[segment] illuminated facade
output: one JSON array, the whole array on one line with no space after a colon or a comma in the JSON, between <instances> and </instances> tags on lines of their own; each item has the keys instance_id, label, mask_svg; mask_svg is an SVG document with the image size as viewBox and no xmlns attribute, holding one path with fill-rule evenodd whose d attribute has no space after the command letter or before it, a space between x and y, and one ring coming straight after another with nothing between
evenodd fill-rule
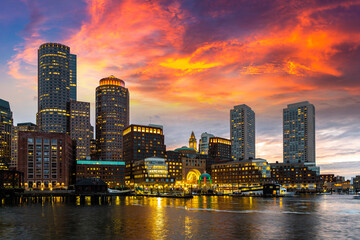
<instances>
[{"instance_id":1,"label":"illuminated facade","mask_svg":"<svg viewBox=\"0 0 360 240\"><path fill-rule=\"evenodd\" d=\"M70 74L70 99L76 101L77 99L77 56L74 54L70 54L70 60L69 64Z\"/></svg>"},{"instance_id":2,"label":"illuminated facade","mask_svg":"<svg viewBox=\"0 0 360 240\"><path fill-rule=\"evenodd\" d=\"M213 164L212 167L212 172L211 176L214 184L218 185L221 190L231 190L235 187L244 187L262 185L270 179L271 175L270 166L266 160L262 159L251 159L253 160L234 161L225 163Z\"/></svg>"},{"instance_id":3,"label":"illuminated facade","mask_svg":"<svg viewBox=\"0 0 360 240\"><path fill-rule=\"evenodd\" d=\"M129 124L129 92L125 85L124 81L113 76L108 77L100 80L100 85L96 89L96 134L97 156L99 160L106 161L123 161L123 131Z\"/></svg>"},{"instance_id":4,"label":"illuminated facade","mask_svg":"<svg viewBox=\"0 0 360 240\"><path fill-rule=\"evenodd\" d=\"M197 184L201 174L205 172L206 168L206 159L203 159L199 157L202 155L197 155L196 157L188 156L183 156L181 160L182 160L182 179L184 183L191 184Z\"/></svg>"},{"instance_id":5,"label":"illuminated facade","mask_svg":"<svg viewBox=\"0 0 360 240\"><path fill-rule=\"evenodd\" d=\"M126 183L129 184L134 178L132 171L132 165L135 161L142 160L146 158L153 157L164 158L165 156L166 147L164 143L164 138L163 131L162 127L149 126L139 125L134 125L132 124L124 130L123 134L124 146L124 159L126 166Z\"/></svg>"},{"instance_id":6,"label":"illuminated facade","mask_svg":"<svg viewBox=\"0 0 360 240\"><path fill-rule=\"evenodd\" d=\"M119 187L125 187L125 177L124 179L125 171L125 163L122 161L96 161L80 160L76 162L76 179L78 180L84 178L99 178L105 182L110 188Z\"/></svg>"},{"instance_id":7,"label":"illuminated facade","mask_svg":"<svg viewBox=\"0 0 360 240\"><path fill-rule=\"evenodd\" d=\"M28 122L26 123L18 123L17 126L14 126L12 132L12 139L11 150L12 148L11 155L11 162L10 166L13 168L18 169L18 133L21 131L38 131L38 129L36 125L32 123Z\"/></svg>"},{"instance_id":8,"label":"illuminated facade","mask_svg":"<svg viewBox=\"0 0 360 240\"><path fill-rule=\"evenodd\" d=\"M209 140L209 147L207 165L207 172L211 174L211 165L217 163L226 162L231 161L231 141L228 139L217 137L211 137Z\"/></svg>"},{"instance_id":9,"label":"illuminated facade","mask_svg":"<svg viewBox=\"0 0 360 240\"><path fill-rule=\"evenodd\" d=\"M255 158L255 114L249 106L244 104L233 107L235 108L230 110L230 132L232 147L231 146L232 158L235 160L247 160L250 158Z\"/></svg>"},{"instance_id":10,"label":"illuminated facade","mask_svg":"<svg viewBox=\"0 0 360 240\"><path fill-rule=\"evenodd\" d=\"M299 190L313 190L315 191L317 187L321 187L320 184L320 177L310 164L306 163L271 163L271 177L273 181L284 186L284 187L288 189Z\"/></svg>"},{"instance_id":11,"label":"illuminated facade","mask_svg":"<svg viewBox=\"0 0 360 240\"><path fill-rule=\"evenodd\" d=\"M195 150L196 152L197 150L197 140L196 140L194 132L192 132L190 137L189 140L189 148L191 148Z\"/></svg>"},{"instance_id":12,"label":"illuminated facade","mask_svg":"<svg viewBox=\"0 0 360 240\"><path fill-rule=\"evenodd\" d=\"M172 151L166 151L166 155L165 156L167 165L168 163L169 172L170 176L176 180L177 181L181 181L182 179L182 155L180 152Z\"/></svg>"},{"instance_id":13,"label":"illuminated facade","mask_svg":"<svg viewBox=\"0 0 360 240\"><path fill-rule=\"evenodd\" d=\"M289 104L287 108L283 109L283 163L311 163L315 164L315 106L306 101L293 104Z\"/></svg>"},{"instance_id":14,"label":"illuminated facade","mask_svg":"<svg viewBox=\"0 0 360 240\"><path fill-rule=\"evenodd\" d=\"M171 185L175 183L175 179L170 175L168 169L168 165L164 158L152 157L141 160L134 161L132 166L132 170L134 177L134 184L139 186L144 185L153 185L157 184L166 185L166 184Z\"/></svg>"},{"instance_id":15,"label":"illuminated facade","mask_svg":"<svg viewBox=\"0 0 360 240\"><path fill-rule=\"evenodd\" d=\"M18 166L18 170L24 173L25 188L49 189L58 188L66 188L75 182L75 164L73 142L70 137L70 136L65 133L28 132L19 132Z\"/></svg>"},{"instance_id":16,"label":"illuminated facade","mask_svg":"<svg viewBox=\"0 0 360 240\"><path fill-rule=\"evenodd\" d=\"M38 103L37 124L40 130L47 132L52 132L67 133L67 104L70 100L70 47L56 43L46 43L41 45L38 51Z\"/></svg>"},{"instance_id":17,"label":"illuminated facade","mask_svg":"<svg viewBox=\"0 0 360 240\"><path fill-rule=\"evenodd\" d=\"M92 137L91 131L90 116L90 102L82 102L71 100L68 104L68 111L69 115L68 122L68 128L70 136L74 141L76 145L76 160L84 160L88 157L90 157L90 144Z\"/></svg>"},{"instance_id":18,"label":"illuminated facade","mask_svg":"<svg viewBox=\"0 0 360 240\"><path fill-rule=\"evenodd\" d=\"M11 144L12 138L13 118L12 113L11 111L9 102L8 102L4 100L0 99L0 163L8 165L10 165L11 161Z\"/></svg>"},{"instance_id":19,"label":"illuminated facade","mask_svg":"<svg viewBox=\"0 0 360 240\"><path fill-rule=\"evenodd\" d=\"M201 134L201 137L199 141L199 153L202 154L208 154L209 146L209 139L215 135L211 134L210 134L206 132Z\"/></svg>"}]
</instances>

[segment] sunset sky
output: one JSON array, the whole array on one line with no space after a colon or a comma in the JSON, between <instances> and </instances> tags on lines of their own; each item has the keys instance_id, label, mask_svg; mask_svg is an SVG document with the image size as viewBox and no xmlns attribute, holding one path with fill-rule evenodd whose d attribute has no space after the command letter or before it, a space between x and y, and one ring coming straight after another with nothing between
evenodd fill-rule
<instances>
[{"instance_id":1,"label":"sunset sky","mask_svg":"<svg viewBox=\"0 0 360 240\"><path fill-rule=\"evenodd\" d=\"M90 0L84 1L64 0L60 1L14 0L1 0L0 5L0 69L1 79L0 98L10 102L15 122L36 122L37 102L37 50L41 43L58 42L68 45L78 58L78 100L92 102L92 124L94 125L95 90L101 78L113 75L124 80L130 92L130 123L143 124L160 124L164 126L166 146L168 150L188 144L188 139L193 130L198 140L202 132L230 138L229 110L235 105L246 104L256 112L256 157L264 158L271 162L282 161L282 110L288 104L301 101L308 101L316 106L316 147L317 163L321 168L321 173L332 173L349 177L360 174L360 1L241 1L237 0L219 1L152 1L118 0L110 1Z\"/></svg>"}]
</instances>

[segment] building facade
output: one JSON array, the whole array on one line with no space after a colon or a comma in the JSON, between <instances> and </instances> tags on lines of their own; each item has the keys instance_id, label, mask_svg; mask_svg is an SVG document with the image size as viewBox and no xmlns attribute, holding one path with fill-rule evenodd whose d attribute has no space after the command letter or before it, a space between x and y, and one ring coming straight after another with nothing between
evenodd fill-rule
<instances>
[{"instance_id":1,"label":"building facade","mask_svg":"<svg viewBox=\"0 0 360 240\"><path fill-rule=\"evenodd\" d=\"M165 156L167 165L168 163L168 168L170 176L176 180L174 181L182 181L182 155L180 152L172 151L166 151L166 155Z\"/></svg>"},{"instance_id":2,"label":"building facade","mask_svg":"<svg viewBox=\"0 0 360 240\"><path fill-rule=\"evenodd\" d=\"M124 146L124 159L126 166L126 184L133 183L134 177L132 170L132 165L135 161L142 160L146 158L153 157L164 158L165 156L166 147L164 143L164 138L163 131L162 127L149 126L139 125L132 124L124 130L123 134Z\"/></svg>"},{"instance_id":3,"label":"building facade","mask_svg":"<svg viewBox=\"0 0 360 240\"><path fill-rule=\"evenodd\" d=\"M12 132L12 137L11 150L12 148L11 155L11 162L10 166L13 168L18 169L18 133L21 131L38 131L37 125L30 122L25 122L27 123L18 123L17 126L14 126Z\"/></svg>"},{"instance_id":4,"label":"building facade","mask_svg":"<svg viewBox=\"0 0 360 240\"><path fill-rule=\"evenodd\" d=\"M96 89L96 142L98 159L104 161L123 161L123 131L129 124L129 92L125 85L124 81L113 76L108 77L100 80L100 85Z\"/></svg>"},{"instance_id":5,"label":"building facade","mask_svg":"<svg viewBox=\"0 0 360 240\"><path fill-rule=\"evenodd\" d=\"M320 177L317 173L317 171L313 170L311 165L303 163L271 163L271 177L274 182L282 185L286 188L291 191L316 191L317 188L320 187Z\"/></svg>"},{"instance_id":6,"label":"building facade","mask_svg":"<svg viewBox=\"0 0 360 240\"><path fill-rule=\"evenodd\" d=\"M166 185L170 187L175 184L175 179L171 176L169 172L168 165L166 162L165 158L150 157L144 159L135 161L132 165L132 171L134 175L134 185L137 186L160 185Z\"/></svg>"},{"instance_id":7,"label":"building facade","mask_svg":"<svg viewBox=\"0 0 360 240\"><path fill-rule=\"evenodd\" d=\"M110 188L119 187L125 187L125 163L122 161L98 161L80 160L76 162L76 179L79 180L85 178L98 178L105 182Z\"/></svg>"},{"instance_id":8,"label":"building facade","mask_svg":"<svg viewBox=\"0 0 360 240\"><path fill-rule=\"evenodd\" d=\"M76 146L76 160L84 160L88 157L90 157L90 144L92 137L90 119L90 102L83 102L71 100L68 104L68 111L69 115L68 122L68 126L69 134L71 138Z\"/></svg>"},{"instance_id":9,"label":"building facade","mask_svg":"<svg viewBox=\"0 0 360 240\"><path fill-rule=\"evenodd\" d=\"M12 138L13 118L12 111L11 111L9 102L8 102L4 100L0 99L0 163L8 165L10 165L11 161L11 146Z\"/></svg>"},{"instance_id":10,"label":"building facade","mask_svg":"<svg viewBox=\"0 0 360 240\"><path fill-rule=\"evenodd\" d=\"M25 188L49 189L60 188L66 188L75 182L75 165L73 141L71 140L70 136L65 133L28 132L19 132L18 165L18 169L24 173Z\"/></svg>"},{"instance_id":11,"label":"building facade","mask_svg":"<svg viewBox=\"0 0 360 240\"><path fill-rule=\"evenodd\" d=\"M196 140L194 132L192 132L190 137L189 140L189 148L191 148L195 150L196 152L197 150L197 138Z\"/></svg>"},{"instance_id":12,"label":"building facade","mask_svg":"<svg viewBox=\"0 0 360 240\"><path fill-rule=\"evenodd\" d=\"M70 99L76 101L77 101L77 56L74 54L70 54L70 61L69 65L70 73Z\"/></svg>"},{"instance_id":13,"label":"building facade","mask_svg":"<svg viewBox=\"0 0 360 240\"><path fill-rule=\"evenodd\" d=\"M255 114L253 110L248 106L243 104L241 105L234 106L234 108L230 110L230 129L232 158L235 160L247 160L250 158L255 158Z\"/></svg>"},{"instance_id":14,"label":"building facade","mask_svg":"<svg viewBox=\"0 0 360 240\"><path fill-rule=\"evenodd\" d=\"M283 163L311 163L315 164L315 106L306 101L293 104L289 104L287 108L283 109Z\"/></svg>"},{"instance_id":15,"label":"building facade","mask_svg":"<svg viewBox=\"0 0 360 240\"><path fill-rule=\"evenodd\" d=\"M267 161L263 159L253 159L251 160L235 161L224 163L212 164L212 178L213 182L219 190L224 192L231 191L240 187L260 186L268 182L270 178L271 174L270 167Z\"/></svg>"},{"instance_id":16,"label":"building facade","mask_svg":"<svg viewBox=\"0 0 360 240\"><path fill-rule=\"evenodd\" d=\"M211 137L215 137L214 136L213 134L210 134L206 132L201 134L201 137L199 141L199 153L202 154L208 154L209 148L209 141Z\"/></svg>"},{"instance_id":17,"label":"building facade","mask_svg":"<svg viewBox=\"0 0 360 240\"><path fill-rule=\"evenodd\" d=\"M211 165L213 164L226 162L231 161L231 141L228 139L217 137L211 137L209 140L209 148L208 155L207 168L207 172L211 174Z\"/></svg>"},{"instance_id":18,"label":"building facade","mask_svg":"<svg viewBox=\"0 0 360 240\"><path fill-rule=\"evenodd\" d=\"M67 133L67 104L70 100L70 47L56 43L46 43L41 45L38 51L38 102L37 125L41 131L52 132Z\"/></svg>"}]
</instances>

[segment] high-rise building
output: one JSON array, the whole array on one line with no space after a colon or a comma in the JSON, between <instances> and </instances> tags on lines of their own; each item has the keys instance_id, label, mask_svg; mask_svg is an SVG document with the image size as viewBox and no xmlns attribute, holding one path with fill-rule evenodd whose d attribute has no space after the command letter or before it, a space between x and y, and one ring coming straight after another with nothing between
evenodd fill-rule
<instances>
[{"instance_id":1,"label":"high-rise building","mask_svg":"<svg viewBox=\"0 0 360 240\"><path fill-rule=\"evenodd\" d=\"M287 108L283 109L283 163L311 163L315 164L315 107L307 101L287 105Z\"/></svg>"},{"instance_id":2,"label":"high-rise building","mask_svg":"<svg viewBox=\"0 0 360 240\"><path fill-rule=\"evenodd\" d=\"M0 99L0 163L6 164L9 165L11 161L11 140L13 124L13 120L12 111L11 111L9 102L6 101L2 99Z\"/></svg>"},{"instance_id":3,"label":"high-rise building","mask_svg":"<svg viewBox=\"0 0 360 240\"><path fill-rule=\"evenodd\" d=\"M123 134L124 146L124 159L126 166L126 182L128 185L132 179L133 181L132 165L135 161L139 160L143 160L149 157L157 157L164 158L165 156L166 147L164 143L164 138L163 131L162 127L158 127L138 125L134 125L132 124L124 130Z\"/></svg>"},{"instance_id":4,"label":"high-rise building","mask_svg":"<svg viewBox=\"0 0 360 240\"><path fill-rule=\"evenodd\" d=\"M232 158L235 160L247 160L250 158L255 158L255 114L253 110L248 106L244 104L233 107L235 108L230 110L230 124L231 146Z\"/></svg>"},{"instance_id":5,"label":"high-rise building","mask_svg":"<svg viewBox=\"0 0 360 240\"><path fill-rule=\"evenodd\" d=\"M70 99L76 101L77 99L77 56L74 54L70 54L70 64L69 62L70 69Z\"/></svg>"},{"instance_id":6,"label":"high-rise building","mask_svg":"<svg viewBox=\"0 0 360 240\"><path fill-rule=\"evenodd\" d=\"M123 131L129 124L129 92L125 85L124 81L113 76L108 77L100 80L100 85L96 89L96 141L99 160L106 161L123 161Z\"/></svg>"},{"instance_id":7,"label":"high-rise building","mask_svg":"<svg viewBox=\"0 0 360 240\"><path fill-rule=\"evenodd\" d=\"M192 131L191 135L189 139L189 148L191 148L195 150L196 152L197 150L197 140L196 140L194 132Z\"/></svg>"},{"instance_id":8,"label":"high-rise building","mask_svg":"<svg viewBox=\"0 0 360 240\"><path fill-rule=\"evenodd\" d=\"M207 162L206 171L211 174L211 165L214 164L220 163L227 162L232 160L231 155L231 141L228 139L217 137L211 137L209 140L209 146Z\"/></svg>"},{"instance_id":9,"label":"high-rise building","mask_svg":"<svg viewBox=\"0 0 360 240\"><path fill-rule=\"evenodd\" d=\"M215 135L211 134L210 134L206 132L201 134L201 137L199 141L199 153L202 154L208 154L209 146L209 139Z\"/></svg>"},{"instance_id":10,"label":"high-rise building","mask_svg":"<svg viewBox=\"0 0 360 240\"><path fill-rule=\"evenodd\" d=\"M90 157L90 142L92 138L91 130L90 117L90 102L83 102L71 100L68 104L68 111L69 115L68 124L69 135L76 145L76 160L84 160L88 157Z\"/></svg>"},{"instance_id":11,"label":"high-rise building","mask_svg":"<svg viewBox=\"0 0 360 240\"><path fill-rule=\"evenodd\" d=\"M18 167L19 171L24 172L25 188L51 189L54 188L65 188L74 183L75 179L75 161L73 153L73 142L68 134L64 133L31 132L19 132Z\"/></svg>"},{"instance_id":12,"label":"high-rise building","mask_svg":"<svg viewBox=\"0 0 360 240\"><path fill-rule=\"evenodd\" d=\"M38 129L36 125L30 122L26 122L24 123L18 123L17 126L13 126L12 133L12 137L11 150L12 148L11 155L11 162L10 166L13 168L18 169L18 135L20 131L26 132L27 131L38 131Z\"/></svg>"},{"instance_id":13,"label":"high-rise building","mask_svg":"<svg viewBox=\"0 0 360 240\"><path fill-rule=\"evenodd\" d=\"M41 45L38 51L38 103L37 124L40 130L46 132L52 132L67 133L67 104L70 100L70 47L57 43L46 43Z\"/></svg>"}]
</instances>

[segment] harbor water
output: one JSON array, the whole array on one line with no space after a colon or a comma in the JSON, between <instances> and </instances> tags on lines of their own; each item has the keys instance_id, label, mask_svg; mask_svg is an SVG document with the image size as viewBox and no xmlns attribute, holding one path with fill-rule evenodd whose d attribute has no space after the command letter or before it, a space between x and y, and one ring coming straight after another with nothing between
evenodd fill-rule
<instances>
[{"instance_id":1,"label":"harbor water","mask_svg":"<svg viewBox=\"0 0 360 240\"><path fill-rule=\"evenodd\" d=\"M25 201L10 205L3 202L0 206L0 239L360 239L360 200L350 195L337 195L306 195L284 198L264 198L217 196L195 196L191 199L181 199L146 197L113 197L112 201L104 204L94 204L88 200L83 204L67 202L60 198L55 198L49 201L45 199L41 202Z\"/></svg>"}]
</instances>

